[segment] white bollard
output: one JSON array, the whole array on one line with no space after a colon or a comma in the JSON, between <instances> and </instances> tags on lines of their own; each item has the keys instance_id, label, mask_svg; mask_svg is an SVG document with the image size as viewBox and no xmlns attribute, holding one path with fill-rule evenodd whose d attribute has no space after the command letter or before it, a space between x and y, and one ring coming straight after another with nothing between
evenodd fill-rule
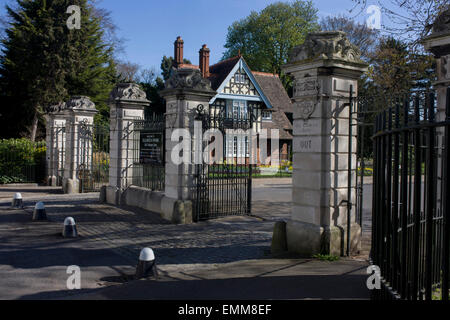
<instances>
[{"instance_id":1,"label":"white bollard","mask_svg":"<svg viewBox=\"0 0 450 320\"><path fill-rule=\"evenodd\" d=\"M158 274L156 265L156 261L153 250L149 248L144 248L141 252L139 257L139 261L136 270L136 276L135 276L137 280L151 276L155 277L156 279L158 278Z\"/></svg>"},{"instance_id":2,"label":"white bollard","mask_svg":"<svg viewBox=\"0 0 450 320\"><path fill-rule=\"evenodd\" d=\"M71 217L67 217L64 222L63 235L64 238L77 238L78 236L75 220Z\"/></svg>"},{"instance_id":3,"label":"white bollard","mask_svg":"<svg viewBox=\"0 0 450 320\"><path fill-rule=\"evenodd\" d=\"M12 203L12 208L23 208L23 199L21 193L16 193L13 198Z\"/></svg>"},{"instance_id":4,"label":"white bollard","mask_svg":"<svg viewBox=\"0 0 450 320\"><path fill-rule=\"evenodd\" d=\"M33 221L43 221L47 220L47 218L45 206L43 202L38 202L35 207L33 214Z\"/></svg>"}]
</instances>

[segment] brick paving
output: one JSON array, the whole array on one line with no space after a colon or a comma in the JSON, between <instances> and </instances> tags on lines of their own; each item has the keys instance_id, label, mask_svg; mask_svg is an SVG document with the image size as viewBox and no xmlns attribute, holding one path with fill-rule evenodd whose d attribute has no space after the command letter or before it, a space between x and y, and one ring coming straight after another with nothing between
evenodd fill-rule
<instances>
[{"instance_id":1,"label":"brick paving","mask_svg":"<svg viewBox=\"0 0 450 320\"><path fill-rule=\"evenodd\" d=\"M269 255L273 228L275 221L289 219L291 207L291 179L254 179L253 206L253 217L229 217L188 225L173 225L164 220L157 214L134 208L120 208L98 203L98 194L76 195L57 195L55 190L51 188L52 194L45 194L46 190L37 188L43 192L27 192L28 200L24 195L27 212L32 212L34 203L40 199L45 201L49 220L56 223L62 223L66 217L71 216L77 221L79 232L85 242L95 243L100 242L128 260L130 265L134 265L141 249L145 247L152 247L162 268L179 265L199 265L203 264L212 265L245 260L267 258ZM13 189L7 194L11 194L17 190ZM36 200L32 201L34 195Z\"/></svg>"},{"instance_id":2,"label":"brick paving","mask_svg":"<svg viewBox=\"0 0 450 320\"><path fill-rule=\"evenodd\" d=\"M140 250L145 247L150 247L154 250L161 268L167 265L220 264L243 260L264 258L269 254L273 226L273 222L267 221L254 217L230 217L188 225L173 225L160 218L159 215L134 208L118 208L98 203L95 199L77 200L60 199L45 201L48 217L51 222L62 224L66 217L71 216L76 220L79 232L85 242L91 243L100 242L129 261L131 265L135 265ZM31 213L33 206L28 206L24 209Z\"/></svg>"}]
</instances>

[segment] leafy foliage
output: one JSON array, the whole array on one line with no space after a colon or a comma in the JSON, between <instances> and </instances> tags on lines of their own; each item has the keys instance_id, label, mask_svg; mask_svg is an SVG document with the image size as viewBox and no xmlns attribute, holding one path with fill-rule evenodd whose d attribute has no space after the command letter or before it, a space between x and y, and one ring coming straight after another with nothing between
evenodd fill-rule
<instances>
[{"instance_id":1,"label":"leafy foliage","mask_svg":"<svg viewBox=\"0 0 450 320\"><path fill-rule=\"evenodd\" d=\"M11 136L28 135L22 128L30 126L35 118L41 119L47 107L66 100L72 95L85 95L90 97L100 111L97 120L103 121L110 115L106 104L107 98L116 80L112 46L104 41L104 34L101 28L101 18L94 14L93 5L87 0L17 0L15 8L7 6L7 14L9 19L0 60L0 70L3 107L1 111L1 135L5 137ZM81 29L68 30L66 23L69 16L66 11L70 5L78 5L81 9Z\"/></svg>"},{"instance_id":2,"label":"leafy foliage","mask_svg":"<svg viewBox=\"0 0 450 320\"><path fill-rule=\"evenodd\" d=\"M327 261L332 262L340 260L340 257L332 255L318 254L317 254L312 257L315 259L317 259L323 261Z\"/></svg>"},{"instance_id":3,"label":"leafy foliage","mask_svg":"<svg viewBox=\"0 0 450 320\"><path fill-rule=\"evenodd\" d=\"M379 34L378 30L369 28L366 24L362 24L355 21L343 15L339 15L334 17L330 16L323 18L320 23L320 26L323 31L342 31L346 33L348 38L350 42L357 46L360 50L362 59L367 61L370 59L370 55L373 51L377 43L378 38Z\"/></svg>"},{"instance_id":4,"label":"leafy foliage","mask_svg":"<svg viewBox=\"0 0 450 320\"><path fill-rule=\"evenodd\" d=\"M289 54L292 48L303 43L307 34L319 29L317 12L319 11L313 6L313 1L307 1L297 0L291 3L277 2L268 6L259 13L253 12L247 17L241 20L235 22L229 27L225 46L226 50L223 57L225 59L235 56L240 52L252 70L281 74L281 66L287 62ZM281 78L286 87L289 87L289 81L283 74Z\"/></svg>"},{"instance_id":5,"label":"leafy foliage","mask_svg":"<svg viewBox=\"0 0 450 320\"><path fill-rule=\"evenodd\" d=\"M425 89L430 88L435 76L435 63L434 59L431 55L412 50L407 43L392 37L383 37L380 41L375 50L370 56L370 60L371 64L368 72L363 79L360 87L362 95L382 95L393 96L406 93L412 90Z\"/></svg>"},{"instance_id":6,"label":"leafy foliage","mask_svg":"<svg viewBox=\"0 0 450 320\"><path fill-rule=\"evenodd\" d=\"M164 80L167 80L170 76L171 71L173 66L173 62L174 58L172 57L168 57L164 55L162 59L161 66L161 72ZM183 61L184 64L192 64L190 60L184 58Z\"/></svg>"},{"instance_id":7,"label":"leafy foliage","mask_svg":"<svg viewBox=\"0 0 450 320\"><path fill-rule=\"evenodd\" d=\"M33 142L27 139L4 139L0 141L0 184L24 182L29 182L36 179L36 168L44 168L46 152L45 142Z\"/></svg>"},{"instance_id":8,"label":"leafy foliage","mask_svg":"<svg viewBox=\"0 0 450 320\"><path fill-rule=\"evenodd\" d=\"M437 17L441 13L449 8L449 0L427 0L423 1L411 0L385 0L377 3L381 8L382 13L386 20L382 24L383 31L390 36L394 36L404 41L413 46L419 45L421 39L430 33L432 25ZM364 11L370 3L366 0L352 0L355 4L354 10L359 9L360 13Z\"/></svg>"}]
</instances>

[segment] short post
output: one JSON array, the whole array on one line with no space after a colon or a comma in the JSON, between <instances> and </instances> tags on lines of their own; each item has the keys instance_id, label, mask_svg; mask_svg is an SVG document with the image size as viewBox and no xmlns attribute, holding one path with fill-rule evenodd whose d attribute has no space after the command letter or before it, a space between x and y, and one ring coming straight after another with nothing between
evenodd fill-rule
<instances>
[{"instance_id":1,"label":"short post","mask_svg":"<svg viewBox=\"0 0 450 320\"><path fill-rule=\"evenodd\" d=\"M23 199L21 193L15 193L15 195L13 197L12 204L12 208L19 209L19 208L23 208Z\"/></svg>"},{"instance_id":2,"label":"short post","mask_svg":"<svg viewBox=\"0 0 450 320\"><path fill-rule=\"evenodd\" d=\"M355 252L360 248L361 227L356 222L355 210L351 210L350 221L348 221L348 205L355 204L356 166L356 130L350 130L349 126L355 124L350 117L349 95L357 96L357 81L368 65L359 59L359 50L351 44L343 32L321 32L308 34L304 44L293 49L288 64L284 66L283 70L294 78L294 92L293 96L294 108L293 171L293 207L291 219L286 228L288 250L306 256L321 253L340 255L346 254L348 234L350 234L350 251Z\"/></svg>"},{"instance_id":3,"label":"short post","mask_svg":"<svg viewBox=\"0 0 450 320\"><path fill-rule=\"evenodd\" d=\"M166 89L161 92L166 101L166 141L165 194L163 206L164 215L170 220L175 223L188 223L192 222L192 192L194 192L194 178L196 167L194 163L196 148L199 144L194 141L194 136L195 114L198 106L202 104L204 109L207 113L209 109L209 101L216 93L211 87L210 81L203 77L199 69L184 68L186 69L178 69L173 72L171 77L166 83ZM187 160L180 163L175 163L172 152L178 150L177 147L181 144L189 149L183 148L183 158ZM183 137L179 135L186 131L190 137ZM189 139L186 143L185 139Z\"/></svg>"},{"instance_id":4,"label":"short post","mask_svg":"<svg viewBox=\"0 0 450 320\"><path fill-rule=\"evenodd\" d=\"M38 202L35 206L34 213L33 211L33 216L32 220L35 221L46 221L47 219L45 204L42 202Z\"/></svg>"},{"instance_id":5,"label":"short post","mask_svg":"<svg viewBox=\"0 0 450 320\"><path fill-rule=\"evenodd\" d=\"M50 112L45 115L46 123L46 144L47 148L46 155L47 184L50 186L57 186L62 184L62 172L61 171L64 167L65 157L64 159L65 131L66 120L62 112L65 107L64 103L61 104L50 107Z\"/></svg>"},{"instance_id":6,"label":"short post","mask_svg":"<svg viewBox=\"0 0 450 320\"><path fill-rule=\"evenodd\" d=\"M119 205L121 201L121 195L124 189L131 185L133 174L133 161L136 153L139 152L139 145L135 145L138 138L133 131L134 127L134 120L143 120L144 116L144 109L150 105L150 101L147 100L145 92L135 83L121 83L116 86L111 93L109 101L110 109L110 156L109 185L105 191L105 199L107 203Z\"/></svg>"},{"instance_id":7,"label":"short post","mask_svg":"<svg viewBox=\"0 0 450 320\"><path fill-rule=\"evenodd\" d=\"M137 280L151 276L152 276L156 279L158 278L158 274L155 256L153 250L149 248L145 248L141 250L138 263L136 270L135 280L136 279Z\"/></svg>"},{"instance_id":8,"label":"short post","mask_svg":"<svg viewBox=\"0 0 450 320\"><path fill-rule=\"evenodd\" d=\"M70 217L67 217L64 222L63 232L62 233L64 238L77 238L78 236L78 234L76 224L74 218Z\"/></svg>"},{"instance_id":9,"label":"short post","mask_svg":"<svg viewBox=\"0 0 450 320\"><path fill-rule=\"evenodd\" d=\"M79 174L81 169L79 165L89 163L92 154L92 139L83 138L81 134L82 130L91 130L94 122L94 117L97 112L95 105L88 97L82 96L74 96L66 103L66 107L63 112L66 123L65 161L64 167L63 188L64 193L72 194L80 192L80 187ZM83 153L83 148L85 152Z\"/></svg>"}]
</instances>

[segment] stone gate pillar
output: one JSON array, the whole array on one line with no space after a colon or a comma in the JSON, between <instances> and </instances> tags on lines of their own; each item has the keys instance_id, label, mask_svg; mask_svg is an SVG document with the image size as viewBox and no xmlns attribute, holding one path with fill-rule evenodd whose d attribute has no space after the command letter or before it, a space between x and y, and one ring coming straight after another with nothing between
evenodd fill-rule
<instances>
[{"instance_id":1,"label":"stone gate pillar","mask_svg":"<svg viewBox=\"0 0 450 320\"><path fill-rule=\"evenodd\" d=\"M121 194L126 187L130 186L133 175L133 162L136 155L135 153L139 151L139 145L134 145L140 142L134 139L134 120L144 120L144 108L150 105L150 101L147 100L145 92L136 83L123 83L117 85L111 93L109 101L110 111L110 152L109 185L106 189L106 202L113 204L119 205L121 201Z\"/></svg>"},{"instance_id":2,"label":"stone gate pillar","mask_svg":"<svg viewBox=\"0 0 450 320\"><path fill-rule=\"evenodd\" d=\"M51 111L45 115L46 123L46 168L47 184L50 186L61 186L62 182L61 179L63 172L60 171L64 168L65 157L64 156L64 149L66 136L65 133L66 120L62 112L65 107L64 103L50 107Z\"/></svg>"},{"instance_id":3,"label":"stone gate pillar","mask_svg":"<svg viewBox=\"0 0 450 320\"><path fill-rule=\"evenodd\" d=\"M424 47L434 55L436 59L437 79L433 84L437 95L437 100L436 121L446 121L447 88L450 86L450 25L449 21L450 15L450 8L439 16L433 25L433 30L432 34L423 40ZM439 161L437 161L437 178L440 180L445 179L442 166L444 138L445 128L441 126L436 128L436 134L438 146L437 151ZM440 208L442 204L442 184L438 182L436 191L437 199L437 208Z\"/></svg>"},{"instance_id":4,"label":"stone gate pillar","mask_svg":"<svg viewBox=\"0 0 450 320\"><path fill-rule=\"evenodd\" d=\"M291 218L286 227L287 245L289 251L308 256L321 252L337 255L345 254L347 238L347 199L355 204L356 166L356 128L354 128L352 136L349 138L349 91L353 87L353 96L357 95L357 81L368 66L359 59L359 50L350 43L344 32L320 32L308 34L304 44L293 49L288 64L283 67L284 71L292 76L294 81L293 101L294 105L293 176L293 206ZM352 210L351 221L351 250L356 251L360 246L361 227L356 223L355 210ZM348 172L349 144L352 144L352 193L348 195Z\"/></svg>"},{"instance_id":5,"label":"stone gate pillar","mask_svg":"<svg viewBox=\"0 0 450 320\"><path fill-rule=\"evenodd\" d=\"M94 121L94 117L97 112L95 105L88 97L82 96L75 96L68 101L63 112L66 122L65 159L64 167L63 188L64 193L80 193L79 175L80 165L89 161L92 151L92 139L87 139L83 134L84 129L92 130L92 126Z\"/></svg>"},{"instance_id":6,"label":"stone gate pillar","mask_svg":"<svg viewBox=\"0 0 450 320\"><path fill-rule=\"evenodd\" d=\"M192 219L192 203L193 181L195 172L194 157L195 148L194 133L195 112L198 105L203 105L205 110L208 111L210 99L216 94L211 87L210 81L202 77L200 70L196 69L179 69L174 71L171 77L166 83L166 89L161 92L166 101L166 155L165 178L165 197L162 205L162 209L167 219L183 223L189 223ZM186 142L190 147L189 163L175 164L172 155L172 151L184 139L176 137L176 141L172 141L172 135L176 129L187 129L191 138Z\"/></svg>"}]
</instances>

